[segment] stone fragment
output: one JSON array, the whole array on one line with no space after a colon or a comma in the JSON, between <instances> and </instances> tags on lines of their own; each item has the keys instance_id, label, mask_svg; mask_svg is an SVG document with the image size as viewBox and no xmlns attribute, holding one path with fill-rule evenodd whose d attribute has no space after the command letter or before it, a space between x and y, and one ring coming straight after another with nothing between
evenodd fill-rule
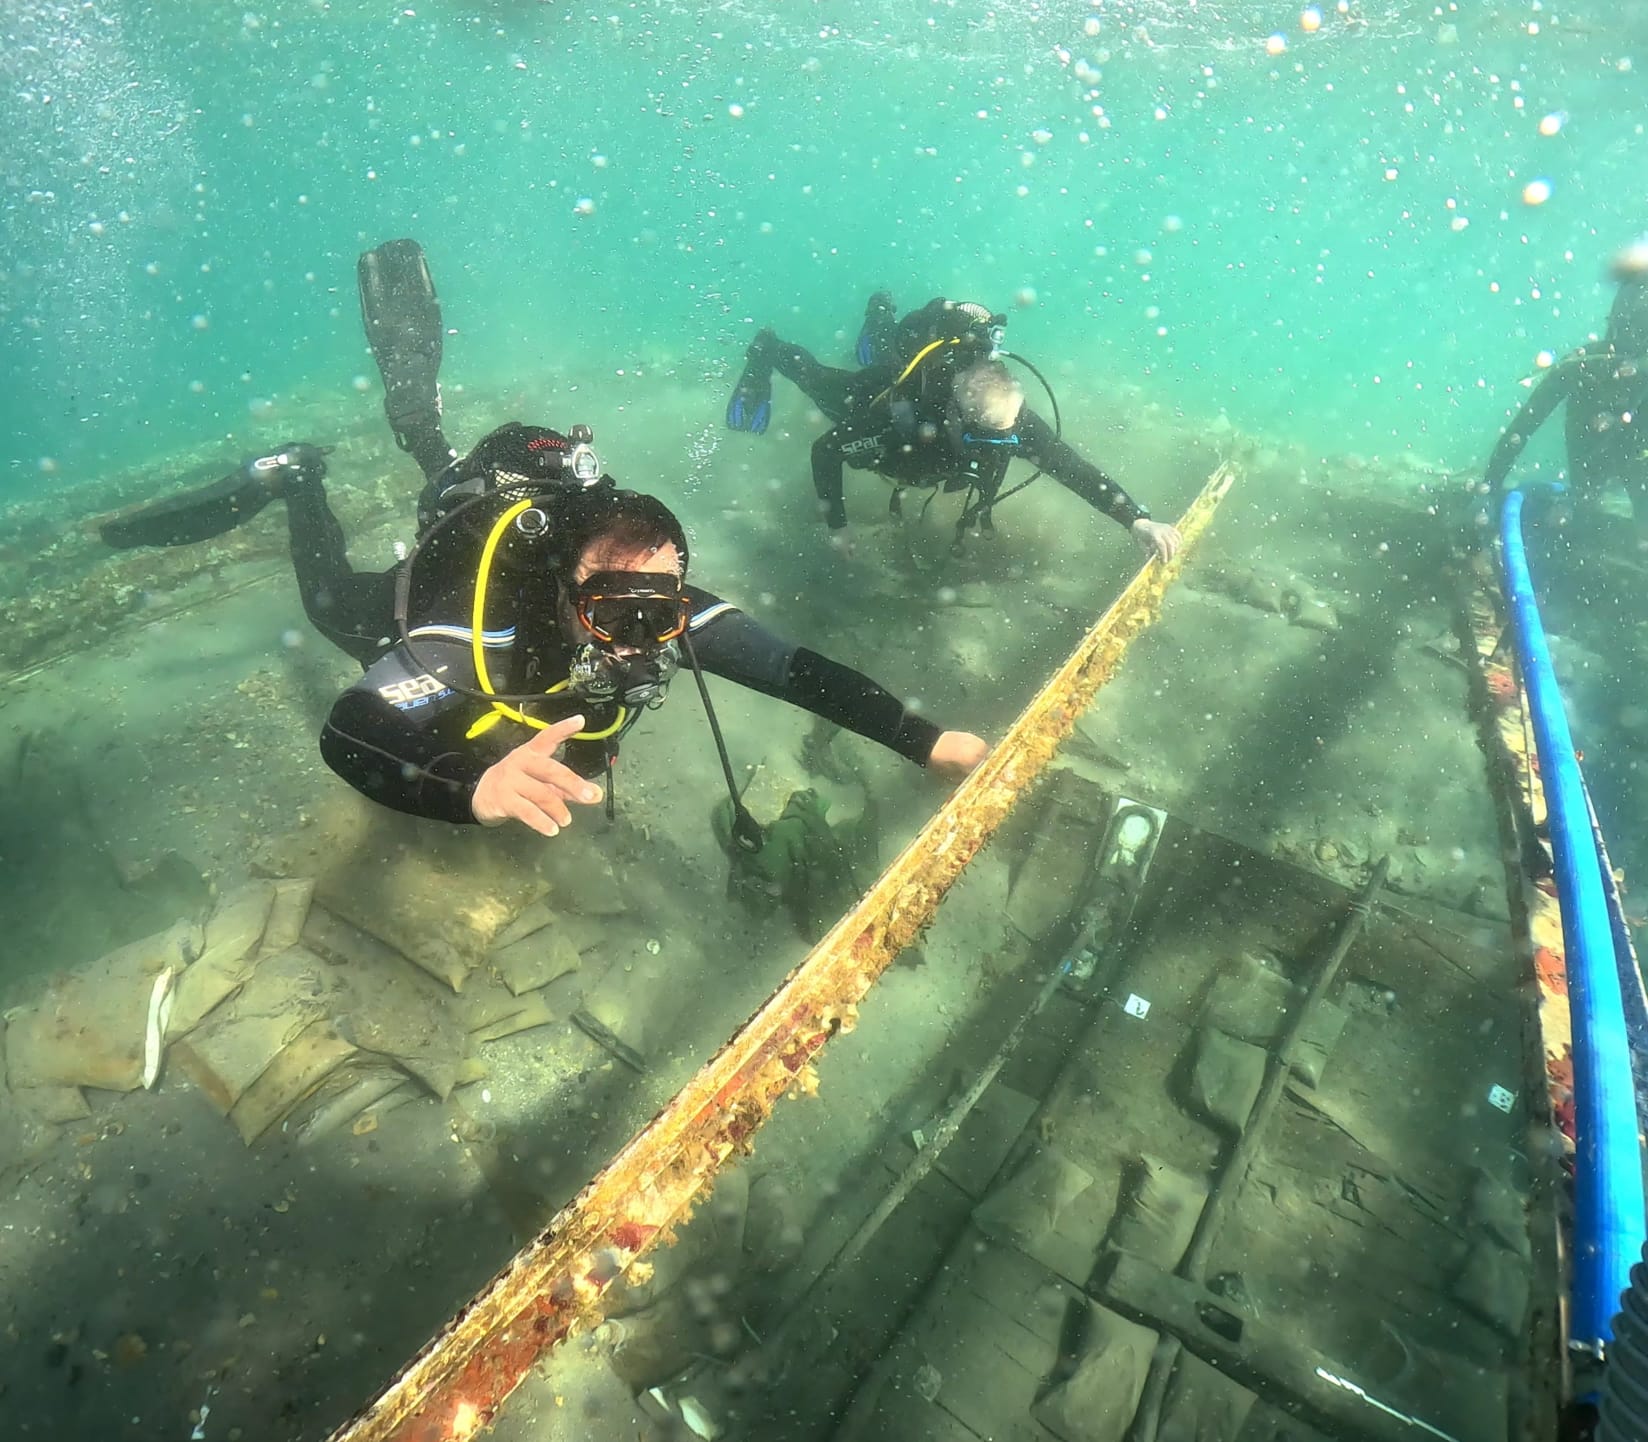
<instances>
[{"instance_id":1,"label":"stone fragment","mask_svg":"<svg viewBox=\"0 0 1648 1442\"><path fill-rule=\"evenodd\" d=\"M1325 1001L1319 1001L1306 1020L1295 1043L1291 1060L1293 1075L1312 1088L1319 1086L1324 1071L1346 1023L1346 1012L1339 1004Z\"/></svg>"},{"instance_id":2,"label":"stone fragment","mask_svg":"<svg viewBox=\"0 0 1648 1442\"><path fill-rule=\"evenodd\" d=\"M230 1120L248 1146L286 1116L325 1079L356 1054L356 1048L336 1032L328 1020L317 1018L286 1046L255 1081L243 1093L230 1113Z\"/></svg>"},{"instance_id":3,"label":"stone fragment","mask_svg":"<svg viewBox=\"0 0 1648 1442\"><path fill-rule=\"evenodd\" d=\"M176 980L166 1034L172 1039L188 1034L214 1009L237 990L251 973L254 955L267 950L263 943L277 895L276 883L260 880L222 896L205 924L203 952Z\"/></svg>"},{"instance_id":4,"label":"stone fragment","mask_svg":"<svg viewBox=\"0 0 1648 1442\"><path fill-rule=\"evenodd\" d=\"M1015 870L1007 905L1007 918L1029 941L1041 941L1066 918L1077 903L1107 825L1110 801L1098 787L1067 769L1053 776L1027 851Z\"/></svg>"},{"instance_id":5,"label":"stone fragment","mask_svg":"<svg viewBox=\"0 0 1648 1442\"><path fill-rule=\"evenodd\" d=\"M1157 1434L1157 1442L1229 1442L1241 1435L1243 1426L1256 1400L1254 1394L1188 1351L1182 1351L1170 1381Z\"/></svg>"},{"instance_id":6,"label":"stone fragment","mask_svg":"<svg viewBox=\"0 0 1648 1442\"><path fill-rule=\"evenodd\" d=\"M195 964L229 965L250 954L262 938L275 898L274 882L259 880L237 888L220 896L204 925L203 946Z\"/></svg>"},{"instance_id":7,"label":"stone fragment","mask_svg":"<svg viewBox=\"0 0 1648 1442\"><path fill-rule=\"evenodd\" d=\"M385 943L452 989L458 991L506 926L546 890L546 884L525 861L518 840L502 829L482 832L472 828L429 828L418 832L415 844L407 840L402 824L351 793L328 800L311 825L272 839L260 849L256 864L268 876L314 876L315 899L346 921Z\"/></svg>"},{"instance_id":8,"label":"stone fragment","mask_svg":"<svg viewBox=\"0 0 1648 1442\"><path fill-rule=\"evenodd\" d=\"M211 1013L201 1024L172 1046L172 1059L220 1111L228 1115L251 1086L295 1038L324 1013L325 962L301 945L259 962L238 994Z\"/></svg>"},{"instance_id":9,"label":"stone fragment","mask_svg":"<svg viewBox=\"0 0 1648 1442\"><path fill-rule=\"evenodd\" d=\"M281 879L274 883L274 900L259 948L260 954L274 954L297 944L301 938L311 906L315 887L313 879Z\"/></svg>"},{"instance_id":10,"label":"stone fragment","mask_svg":"<svg viewBox=\"0 0 1648 1442\"><path fill-rule=\"evenodd\" d=\"M1209 990L1203 1018L1207 1024L1238 1040L1262 1046L1270 1044L1279 1035L1295 997L1294 985L1275 965L1252 953L1243 953L1216 975Z\"/></svg>"},{"instance_id":11,"label":"stone fragment","mask_svg":"<svg viewBox=\"0 0 1648 1442\"><path fill-rule=\"evenodd\" d=\"M1529 1255L1531 1246L1525 1199L1512 1186L1478 1167L1475 1172L1467 1198L1467 1215L1470 1221L1502 1246L1524 1257Z\"/></svg>"},{"instance_id":12,"label":"stone fragment","mask_svg":"<svg viewBox=\"0 0 1648 1442\"><path fill-rule=\"evenodd\" d=\"M792 1190L780 1174L768 1171L748 1185L747 1206L742 1228L742 1246L756 1271L766 1273L779 1273L788 1270L799 1258L804 1240L799 1207Z\"/></svg>"},{"instance_id":13,"label":"stone fragment","mask_svg":"<svg viewBox=\"0 0 1648 1442\"><path fill-rule=\"evenodd\" d=\"M539 993L534 992L520 997L515 1010L489 1023L474 1029L470 1034L474 1041L480 1043L494 1042L534 1027L551 1024L564 1019L549 1008Z\"/></svg>"}]
</instances>

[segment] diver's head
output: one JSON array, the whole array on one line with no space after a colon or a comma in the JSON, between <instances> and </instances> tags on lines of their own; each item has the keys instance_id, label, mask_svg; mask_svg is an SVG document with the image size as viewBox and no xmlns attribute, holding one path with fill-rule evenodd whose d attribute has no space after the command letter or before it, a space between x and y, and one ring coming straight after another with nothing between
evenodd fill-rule
<instances>
[{"instance_id":1,"label":"diver's head","mask_svg":"<svg viewBox=\"0 0 1648 1442\"><path fill-rule=\"evenodd\" d=\"M1648 357L1648 273L1641 271L1622 271L1616 266L1616 276L1620 283L1608 320L1606 339L1617 354L1637 359Z\"/></svg>"},{"instance_id":2,"label":"diver's head","mask_svg":"<svg viewBox=\"0 0 1648 1442\"><path fill-rule=\"evenodd\" d=\"M613 490L578 496L553 520L551 566L561 592L560 617L567 639L578 645L593 643L617 655L655 650L673 641L684 627L687 604L682 585L688 561L688 545L680 521L657 498L637 492Z\"/></svg>"},{"instance_id":3,"label":"diver's head","mask_svg":"<svg viewBox=\"0 0 1648 1442\"><path fill-rule=\"evenodd\" d=\"M977 302L945 302L958 338L971 343L992 357L999 351L1005 336L1006 315L992 312L987 307Z\"/></svg>"},{"instance_id":4,"label":"diver's head","mask_svg":"<svg viewBox=\"0 0 1648 1442\"><path fill-rule=\"evenodd\" d=\"M552 520L550 566L557 585L557 613L561 630L573 651L569 678L574 692L595 701L616 700L632 708L661 702L679 662L678 639L686 629L691 604L682 587L689 551L680 521L656 498L632 491L606 490L572 498Z\"/></svg>"},{"instance_id":5,"label":"diver's head","mask_svg":"<svg viewBox=\"0 0 1648 1442\"><path fill-rule=\"evenodd\" d=\"M468 482L480 482L493 489L524 490L547 486L578 491L610 484L591 445L592 435L587 426L574 425L567 434L545 427L508 422L486 435L467 455L452 462L442 480L443 492Z\"/></svg>"},{"instance_id":6,"label":"diver's head","mask_svg":"<svg viewBox=\"0 0 1648 1442\"><path fill-rule=\"evenodd\" d=\"M1024 404L1024 390L1000 360L988 360L974 364L956 374L946 415L946 431L953 445L961 450L984 445L1018 445L1016 429Z\"/></svg>"}]
</instances>

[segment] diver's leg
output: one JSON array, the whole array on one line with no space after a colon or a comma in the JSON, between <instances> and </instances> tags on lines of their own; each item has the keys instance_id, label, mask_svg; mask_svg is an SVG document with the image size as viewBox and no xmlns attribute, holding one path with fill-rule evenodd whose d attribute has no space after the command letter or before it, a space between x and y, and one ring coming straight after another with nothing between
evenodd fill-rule
<instances>
[{"instance_id":1,"label":"diver's leg","mask_svg":"<svg viewBox=\"0 0 1648 1442\"><path fill-rule=\"evenodd\" d=\"M856 371L826 366L803 347L785 342L774 336L767 346L767 361L771 369L792 382L830 421L839 422L861 407L887 386L892 378L885 366Z\"/></svg>"},{"instance_id":2,"label":"diver's leg","mask_svg":"<svg viewBox=\"0 0 1648 1442\"><path fill-rule=\"evenodd\" d=\"M377 658L393 640L394 573L355 572L349 562L343 529L329 506L321 473L284 488L292 562L304 611L319 633L364 666Z\"/></svg>"},{"instance_id":3,"label":"diver's leg","mask_svg":"<svg viewBox=\"0 0 1648 1442\"><path fill-rule=\"evenodd\" d=\"M879 365L856 371L826 366L803 347L783 340L768 328L756 334L747 351L745 364L726 410L729 428L760 434L766 430L771 418L771 376L776 372L795 384L830 421L839 421L887 387L894 377L890 366Z\"/></svg>"},{"instance_id":4,"label":"diver's leg","mask_svg":"<svg viewBox=\"0 0 1648 1442\"><path fill-rule=\"evenodd\" d=\"M439 303L423 250L414 239L395 239L361 254L357 269L363 325L385 387L384 410L398 445L413 456L430 481L448 465L454 454L441 429L441 402L437 377L442 357L442 319Z\"/></svg>"}]
</instances>

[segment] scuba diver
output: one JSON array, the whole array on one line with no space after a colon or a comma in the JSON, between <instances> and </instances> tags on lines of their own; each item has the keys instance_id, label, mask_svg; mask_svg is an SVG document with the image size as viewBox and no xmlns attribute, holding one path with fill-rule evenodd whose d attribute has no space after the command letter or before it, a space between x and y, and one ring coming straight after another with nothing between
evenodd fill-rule
<instances>
[{"instance_id":1,"label":"scuba diver","mask_svg":"<svg viewBox=\"0 0 1648 1442\"><path fill-rule=\"evenodd\" d=\"M355 572L324 490L325 448L293 441L203 488L136 507L103 520L100 533L114 547L187 544L229 531L278 499L286 508L293 563L305 612L319 631L364 666L364 675L335 702L319 744L327 765L369 799L403 812L447 822L499 824L512 818L548 837L571 823L569 803L613 805L612 775L619 742L647 710L661 705L683 657L695 675L733 802L735 839L746 850L759 849L760 830L742 806L702 674L713 673L842 725L951 780L964 778L988 752L981 737L934 726L859 672L774 635L733 605L685 581L690 556L682 524L658 498L620 488L603 470L586 426L561 432L511 421L456 460L440 428L440 305L418 243L399 239L364 253L358 264L363 321L385 385L385 411L398 443L424 470L419 541L405 560L384 572Z\"/></svg>"},{"instance_id":2,"label":"scuba diver","mask_svg":"<svg viewBox=\"0 0 1648 1442\"><path fill-rule=\"evenodd\" d=\"M847 550L843 467L875 471L891 481L890 514L901 516L904 488L966 493L956 532L955 550L971 527L993 533L993 507L1046 473L1128 530L1148 553L1170 561L1182 542L1176 527L1154 521L1124 489L1062 440L1056 399L1048 388L1056 423L1051 425L1025 404L1024 391L1001 360L1006 317L975 303L938 298L898 320L889 294L880 291L870 299L857 345L860 371L826 367L805 349L763 328L752 341L725 415L730 428L761 434L771 419L771 376L776 372L792 382L835 424L813 443L811 461L815 491L834 543ZM1035 474L1004 492L1000 487L1015 457L1037 467ZM1021 357L1011 356L1043 381L1040 372Z\"/></svg>"},{"instance_id":3,"label":"scuba diver","mask_svg":"<svg viewBox=\"0 0 1648 1442\"><path fill-rule=\"evenodd\" d=\"M1648 408L1648 278L1637 247L1615 262L1613 278L1620 283L1601 343L1581 347L1548 369L1502 434L1475 489L1479 500L1497 511L1498 498L1508 474L1529 440L1558 407L1565 403L1564 428L1569 494L1582 507L1593 508L1611 483L1622 484L1630 500L1638 547L1648 547Z\"/></svg>"}]
</instances>

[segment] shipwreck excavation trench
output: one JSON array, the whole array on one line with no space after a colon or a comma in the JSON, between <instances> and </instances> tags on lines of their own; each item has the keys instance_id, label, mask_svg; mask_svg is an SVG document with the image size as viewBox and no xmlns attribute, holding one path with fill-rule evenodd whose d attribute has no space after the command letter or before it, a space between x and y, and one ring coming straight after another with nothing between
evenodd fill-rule
<instances>
[{"instance_id":1,"label":"shipwreck excavation trench","mask_svg":"<svg viewBox=\"0 0 1648 1442\"><path fill-rule=\"evenodd\" d=\"M733 1437L1120 1437L1143 1397L1165 1437L1239 1424L1255 1437L1287 1410L1334 1436L1386 1436L1370 1398L1460 1439L1507 1435L1539 1400L1517 1387L1555 1285L1541 1238L1542 1068L1502 905L1499 849L1444 601L1367 549L1267 572L1240 561L1268 531L1261 508L1228 506L1153 629L1114 616L1134 652L1093 703L1062 706L1054 728L1076 730L971 865L933 880L894 865L867 978L898 958L868 993L821 990L694 1102L703 1060L771 995L830 896L874 873L857 857L836 881L759 912L734 890L703 935L681 923L727 886L725 858L644 819L684 787L714 792L639 756L616 828L545 851L502 835L438 834L320 795L299 824L251 835L207 903L172 926L9 998L4 1125L29 1169L8 1209L8 1337L45 1337L44 1362L5 1379L24 1436L71 1416L111 1434L158 1410L224 1435L320 1438L339 1425L472 1295L500 1298L468 1313L467 1367L440 1343L345 1436L468 1436L489 1417L500 1438L664 1436L685 1425ZM874 815L885 773L798 729L775 732L746 793L762 812L852 849L911 814ZM686 1170L646 1168L645 1228L591 1198L492 1278L667 1103L692 1127L727 1124L716 1149L677 1152ZM1391 855L1390 880L1295 1044L1284 1035L1375 859ZM1196 1268L1182 1255L1240 1135L1254 1151ZM1424 523L1375 504L1353 514L1358 533L1418 548ZM962 599L934 616L932 644L965 658L982 618ZM153 1260L101 1280L80 1236ZM1069 626L1053 604L1012 641L1032 657ZM981 784L1023 791L1053 732ZM303 716L270 703L247 731L265 747ZM145 907L190 891L133 873ZM141 1085L157 1029L171 1040L153 1092ZM780 1102L758 1134L760 1114L798 1077L820 1092ZM43 786L61 760L42 750L25 762ZM1153 1365L1159 1335L1175 1339L1178 1366ZM1445 1382L1465 1412L1422 1405ZM720 1162L689 1223L672 1221Z\"/></svg>"}]
</instances>

